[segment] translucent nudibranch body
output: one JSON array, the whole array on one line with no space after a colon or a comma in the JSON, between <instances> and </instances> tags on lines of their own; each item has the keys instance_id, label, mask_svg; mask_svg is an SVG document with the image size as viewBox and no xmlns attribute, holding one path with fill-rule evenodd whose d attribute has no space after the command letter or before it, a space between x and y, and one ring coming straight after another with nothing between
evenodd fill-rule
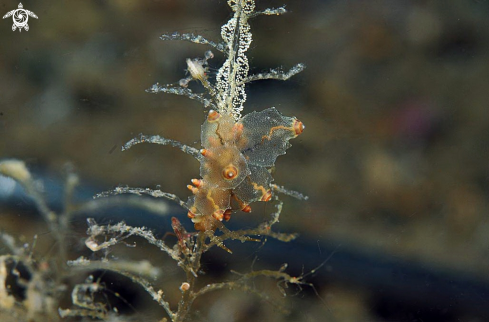
<instances>
[{"instance_id":1,"label":"translucent nudibranch body","mask_svg":"<svg viewBox=\"0 0 489 322\"><path fill-rule=\"evenodd\" d=\"M251 112L236 122L232 114L220 114L212 109L202 127L201 135L202 147L200 161L200 172L202 179L192 179L193 186L188 186L194 195L188 200L189 216L195 224L195 229L203 231L214 229L215 222L212 218L219 220L229 220L232 211L237 209L247 212L251 211L249 204L256 201L269 201L272 196L271 184L273 179L269 171L278 156L286 153L286 149L290 146L289 140L301 134L304 128L303 124L294 117L287 117L280 114L276 109L272 107L260 112Z\"/></svg>"}]
</instances>

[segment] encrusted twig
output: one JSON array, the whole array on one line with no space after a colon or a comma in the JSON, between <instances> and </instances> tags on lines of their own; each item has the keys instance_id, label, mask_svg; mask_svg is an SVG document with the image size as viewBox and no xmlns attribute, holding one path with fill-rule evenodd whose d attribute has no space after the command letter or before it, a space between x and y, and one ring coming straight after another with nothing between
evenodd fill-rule
<instances>
[{"instance_id":1,"label":"encrusted twig","mask_svg":"<svg viewBox=\"0 0 489 322\"><path fill-rule=\"evenodd\" d=\"M160 189L155 190L147 188L123 187L117 187L113 190L105 191L98 194L93 197L96 198L102 198L114 195L129 194L133 194L141 196L142 195L148 195L157 198L164 198L173 201L177 203L182 207L188 210L188 206L187 206L186 202L182 201L178 196L159 190Z\"/></svg>"},{"instance_id":2,"label":"encrusted twig","mask_svg":"<svg viewBox=\"0 0 489 322\"><path fill-rule=\"evenodd\" d=\"M295 66L291 68L288 72L284 72L279 69L272 69L266 73L262 73L251 75L246 78L238 84L244 84L258 80L262 80L271 79L280 80L284 81L301 72L305 69L305 64L300 63Z\"/></svg>"},{"instance_id":3,"label":"encrusted twig","mask_svg":"<svg viewBox=\"0 0 489 322\"><path fill-rule=\"evenodd\" d=\"M85 283L78 284L73 288L71 296L73 304L79 308L75 309L58 309L59 313L62 318L66 317L83 316L105 320L109 317L109 311L105 304L95 301L95 294L103 291L106 288L101 285L92 281L93 277L91 275Z\"/></svg>"},{"instance_id":4,"label":"encrusted twig","mask_svg":"<svg viewBox=\"0 0 489 322\"><path fill-rule=\"evenodd\" d=\"M168 246L161 240L157 239L150 230L144 227L133 227L128 225L123 222L120 222L114 225L98 225L93 218L88 218L87 221L89 226L87 233L90 237L85 241L85 245L91 250L95 252L100 250L109 248L132 236L138 236L146 239L149 243L154 245L164 252L166 252L169 256L175 260L180 261L179 253ZM102 236L106 237L111 236L115 236L103 242L99 242L97 239L98 236Z\"/></svg>"},{"instance_id":5,"label":"encrusted twig","mask_svg":"<svg viewBox=\"0 0 489 322\"><path fill-rule=\"evenodd\" d=\"M182 96L185 96L191 99L199 102L204 105L205 108L212 108L217 109L216 105L209 99L205 97L205 94L201 93L194 93L191 89L177 85L172 84L166 85L161 85L157 83L150 88L145 91L155 94L160 92Z\"/></svg>"},{"instance_id":6,"label":"encrusted twig","mask_svg":"<svg viewBox=\"0 0 489 322\"><path fill-rule=\"evenodd\" d=\"M171 214L170 207L166 202L159 200L155 200L148 198L141 198L137 196L128 195L130 196L114 196L110 198L99 198L91 200L79 205L77 205L72 209L72 213L81 215L113 207L119 207L123 206L134 207L152 212L154 214L165 217Z\"/></svg>"},{"instance_id":7,"label":"encrusted twig","mask_svg":"<svg viewBox=\"0 0 489 322\"><path fill-rule=\"evenodd\" d=\"M280 15L284 14L288 12L284 6L281 7L275 8L268 8L264 10L260 11L256 11L249 15L249 18L253 18L260 15Z\"/></svg>"},{"instance_id":8,"label":"encrusted twig","mask_svg":"<svg viewBox=\"0 0 489 322\"><path fill-rule=\"evenodd\" d=\"M170 40L180 40L187 41L198 44L210 45L211 46L217 50L221 52L226 53L226 48L225 44L221 42L217 43L211 40L209 40L200 35L196 35L192 33L184 33L182 34L178 32L174 32L171 34L163 34L160 38L160 39L165 41Z\"/></svg>"},{"instance_id":9,"label":"encrusted twig","mask_svg":"<svg viewBox=\"0 0 489 322\"><path fill-rule=\"evenodd\" d=\"M302 193L292 190L286 189L285 187L274 184L271 184L271 186L273 190L278 192L295 198L301 200L307 200L310 198L307 196L302 194Z\"/></svg>"},{"instance_id":10,"label":"encrusted twig","mask_svg":"<svg viewBox=\"0 0 489 322\"><path fill-rule=\"evenodd\" d=\"M175 318L175 313L171 310L170 305L164 298L164 293L161 289L157 291L153 287L150 282L143 278L133 274L129 273L121 274L129 278L134 282L142 286L147 293L151 295L152 299L156 301L160 306L162 306L172 320Z\"/></svg>"},{"instance_id":11,"label":"encrusted twig","mask_svg":"<svg viewBox=\"0 0 489 322\"><path fill-rule=\"evenodd\" d=\"M74 268L85 270L96 270L100 269L109 270L116 272L126 272L141 275L150 278L155 278L159 276L161 272L158 268L154 267L148 260L136 261L138 262L130 261L119 261L111 260L113 261L105 260L91 260L82 256L75 260L71 260L67 261L67 265Z\"/></svg>"},{"instance_id":12,"label":"encrusted twig","mask_svg":"<svg viewBox=\"0 0 489 322\"><path fill-rule=\"evenodd\" d=\"M218 283L209 284L203 287L199 290L192 294L192 300L196 300L195 299L210 292L222 290L236 290L248 293L256 296L266 302L270 303L274 306L279 310L286 314L290 312L285 308L285 307L275 302L270 300L270 298L267 294L262 291L255 288L249 285L249 281L252 277L245 274L239 279L235 281L231 281Z\"/></svg>"},{"instance_id":13,"label":"encrusted twig","mask_svg":"<svg viewBox=\"0 0 489 322\"><path fill-rule=\"evenodd\" d=\"M142 286L145 291L150 294L152 298L162 306L170 317L173 318L174 314L171 310L168 302L164 300L163 291L155 291L150 282L140 275L144 275L150 278L154 278L159 274L159 270L151 265L149 261L132 262L124 261L119 262L111 261L94 261L81 257L76 260L68 262L68 265L74 267L81 269L101 269L113 271L132 280L133 282ZM82 302L80 306L80 302L76 297L77 303L73 299L73 303L78 306L84 307L88 301ZM94 310L92 305L89 307L92 308L86 312L93 314L101 310ZM80 288L77 290L73 290L72 297L80 293ZM88 289L93 293L95 290L92 282L91 284L93 289ZM70 310L63 310L64 315L68 314ZM75 314L68 316L77 316Z\"/></svg>"},{"instance_id":14,"label":"encrusted twig","mask_svg":"<svg viewBox=\"0 0 489 322\"><path fill-rule=\"evenodd\" d=\"M260 224L257 228L237 230L233 231L229 229L221 222L215 220L215 226L222 231L222 235L216 236L213 231L207 232L206 236L210 239L209 243L205 245L207 250L216 245L231 253L231 250L224 246L224 241L229 239L234 240L238 240L242 242L249 241L259 242L260 240L249 236L268 236L284 242L288 242L298 237L298 233L279 233L271 230L272 227L279 219L283 203L278 198L274 198L279 202L276 205L277 211L271 214L271 219Z\"/></svg>"},{"instance_id":15,"label":"encrusted twig","mask_svg":"<svg viewBox=\"0 0 489 322\"><path fill-rule=\"evenodd\" d=\"M179 149L184 152L193 156L198 159L201 157L198 149L185 145L177 141L165 138L158 135L148 136L141 133L137 138L134 138L129 141L122 147L122 151L127 150L133 146L142 143L150 143L164 145L170 145Z\"/></svg>"}]
</instances>

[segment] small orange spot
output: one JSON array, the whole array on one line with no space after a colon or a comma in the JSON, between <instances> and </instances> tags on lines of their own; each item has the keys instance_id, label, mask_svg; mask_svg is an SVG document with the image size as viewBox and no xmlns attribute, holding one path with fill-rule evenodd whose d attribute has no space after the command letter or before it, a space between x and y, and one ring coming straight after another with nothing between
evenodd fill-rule
<instances>
[{"instance_id":1,"label":"small orange spot","mask_svg":"<svg viewBox=\"0 0 489 322\"><path fill-rule=\"evenodd\" d=\"M210 135L207 139L209 144L209 146L214 147L218 147L222 145L220 140L218 138L211 136Z\"/></svg>"},{"instance_id":2,"label":"small orange spot","mask_svg":"<svg viewBox=\"0 0 489 322\"><path fill-rule=\"evenodd\" d=\"M214 122L218 120L221 116L218 112L214 110L210 110L208 114L207 120L209 121L207 122Z\"/></svg>"},{"instance_id":3,"label":"small orange spot","mask_svg":"<svg viewBox=\"0 0 489 322\"><path fill-rule=\"evenodd\" d=\"M191 185L187 185L187 189L189 189L193 194L197 194L198 192L198 188L195 187Z\"/></svg>"},{"instance_id":4,"label":"small orange spot","mask_svg":"<svg viewBox=\"0 0 489 322\"><path fill-rule=\"evenodd\" d=\"M201 155L203 155L205 157L209 155L209 153L207 149L201 149L200 151Z\"/></svg>"},{"instance_id":5,"label":"small orange spot","mask_svg":"<svg viewBox=\"0 0 489 322\"><path fill-rule=\"evenodd\" d=\"M231 217L232 212L231 209L227 209L224 213L223 215L223 219L226 221L229 221Z\"/></svg>"},{"instance_id":6,"label":"small orange spot","mask_svg":"<svg viewBox=\"0 0 489 322\"><path fill-rule=\"evenodd\" d=\"M305 127L302 122L296 119L295 119L293 124L293 128L296 135L296 136L301 134L303 131Z\"/></svg>"},{"instance_id":7,"label":"small orange spot","mask_svg":"<svg viewBox=\"0 0 489 322\"><path fill-rule=\"evenodd\" d=\"M192 179L191 181L194 186L198 188L202 186L203 182L201 179Z\"/></svg>"},{"instance_id":8,"label":"small orange spot","mask_svg":"<svg viewBox=\"0 0 489 322\"><path fill-rule=\"evenodd\" d=\"M209 216L201 216L200 220L198 222L194 222L194 227L195 229L203 232L208 231L214 230L217 228L216 227L213 221Z\"/></svg>"},{"instance_id":9,"label":"small orange spot","mask_svg":"<svg viewBox=\"0 0 489 322\"><path fill-rule=\"evenodd\" d=\"M223 173L223 177L228 180L230 180L234 179L238 175L238 171L236 167L232 165L228 165L228 166L224 168Z\"/></svg>"},{"instance_id":10,"label":"small orange spot","mask_svg":"<svg viewBox=\"0 0 489 322\"><path fill-rule=\"evenodd\" d=\"M185 292L189 290L190 288L190 284L187 282L185 282L181 284L180 289L183 292Z\"/></svg>"},{"instance_id":11,"label":"small orange spot","mask_svg":"<svg viewBox=\"0 0 489 322\"><path fill-rule=\"evenodd\" d=\"M220 209L218 210L216 210L212 215L214 218L220 221L222 221L224 217L224 211Z\"/></svg>"},{"instance_id":12,"label":"small orange spot","mask_svg":"<svg viewBox=\"0 0 489 322\"><path fill-rule=\"evenodd\" d=\"M241 136L243 131L244 125L241 123L236 123L233 127L233 131L235 135L235 139L238 140Z\"/></svg>"},{"instance_id":13,"label":"small orange spot","mask_svg":"<svg viewBox=\"0 0 489 322\"><path fill-rule=\"evenodd\" d=\"M199 231L204 231L202 232L209 230L210 227L208 226L206 221L201 221L194 223L194 228Z\"/></svg>"},{"instance_id":14,"label":"small orange spot","mask_svg":"<svg viewBox=\"0 0 489 322\"><path fill-rule=\"evenodd\" d=\"M268 135L266 135L262 136L262 144L266 138L268 140L270 141L272 138L273 132L279 130L284 130L293 131L293 129L289 127L286 127L282 125L280 125L271 128Z\"/></svg>"},{"instance_id":15,"label":"small orange spot","mask_svg":"<svg viewBox=\"0 0 489 322\"><path fill-rule=\"evenodd\" d=\"M190 211L188 211L187 215L189 219L195 218L195 214Z\"/></svg>"},{"instance_id":16,"label":"small orange spot","mask_svg":"<svg viewBox=\"0 0 489 322\"><path fill-rule=\"evenodd\" d=\"M246 205L240 210L247 213L251 212L251 208L250 205Z\"/></svg>"},{"instance_id":17,"label":"small orange spot","mask_svg":"<svg viewBox=\"0 0 489 322\"><path fill-rule=\"evenodd\" d=\"M261 201L267 202L271 200L272 194L271 190L269 190L262 196Z\"/></svg>"},{"instance_id":18,"label":"small orange spot","mask_svg":"<svg viewBox=\"0 0 489 322\"><path fill-rule=\"evenodd\" d=\"M45 262L41 262L39 266L39 269L42 271L47 271L49 268L49 263Z\"/></svg>"}]
</instances>

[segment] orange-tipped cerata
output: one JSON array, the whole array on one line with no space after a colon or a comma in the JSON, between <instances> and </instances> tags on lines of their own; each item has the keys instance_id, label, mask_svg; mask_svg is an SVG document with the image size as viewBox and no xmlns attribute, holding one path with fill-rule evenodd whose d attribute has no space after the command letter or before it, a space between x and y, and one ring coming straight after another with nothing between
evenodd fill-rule
<instances>
[{"instance_id":1,"label":"orange-tipped cerata","mask_svg":"<svg viewBox=\"0 0 489 322\"><path fill-rule=\"evenodd\" d=\"M300 135L303 131L305 128L305 127L302 122L296 119L295 119L293 124L293 128L296 135Z\"/></svg>"},{"instance_id":2,"label":"orange-tipped cerata","mask_svg":"<svg viewBox=\"0 0 489 322\"><path fill-rule=\"evenodd\" d=\"M218 120L221 116L218 112L214 110L210 110L208 114L207 120L210 122L214 122Z\"/></svg>"}]
</instances>

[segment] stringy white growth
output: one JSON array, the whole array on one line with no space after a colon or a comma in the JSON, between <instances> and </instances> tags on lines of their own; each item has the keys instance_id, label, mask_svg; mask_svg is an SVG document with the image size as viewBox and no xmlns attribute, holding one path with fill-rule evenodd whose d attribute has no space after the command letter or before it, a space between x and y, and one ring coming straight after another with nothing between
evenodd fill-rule
<instances>
[{"instance_id":1,"label":"stringy white growth","mask_svg":"<svg viewBox=\"0 0 489 322\"><path fill-rule=\"evenodd\" d=\"M241 112L246 99L245 86L243 81L247 78L249 69L248 59L246 53L252 41L252 36L248 22L249 15L254 11L255 5L253 0L229 0L228 3L234 12L234 16L221 28L221 35L228 48L228 56L222 67L220 68L216 78L217 82L216 86L219 97L219 113L232 113L236 120L241 119Z\"/></svg>"}]
</instances>

